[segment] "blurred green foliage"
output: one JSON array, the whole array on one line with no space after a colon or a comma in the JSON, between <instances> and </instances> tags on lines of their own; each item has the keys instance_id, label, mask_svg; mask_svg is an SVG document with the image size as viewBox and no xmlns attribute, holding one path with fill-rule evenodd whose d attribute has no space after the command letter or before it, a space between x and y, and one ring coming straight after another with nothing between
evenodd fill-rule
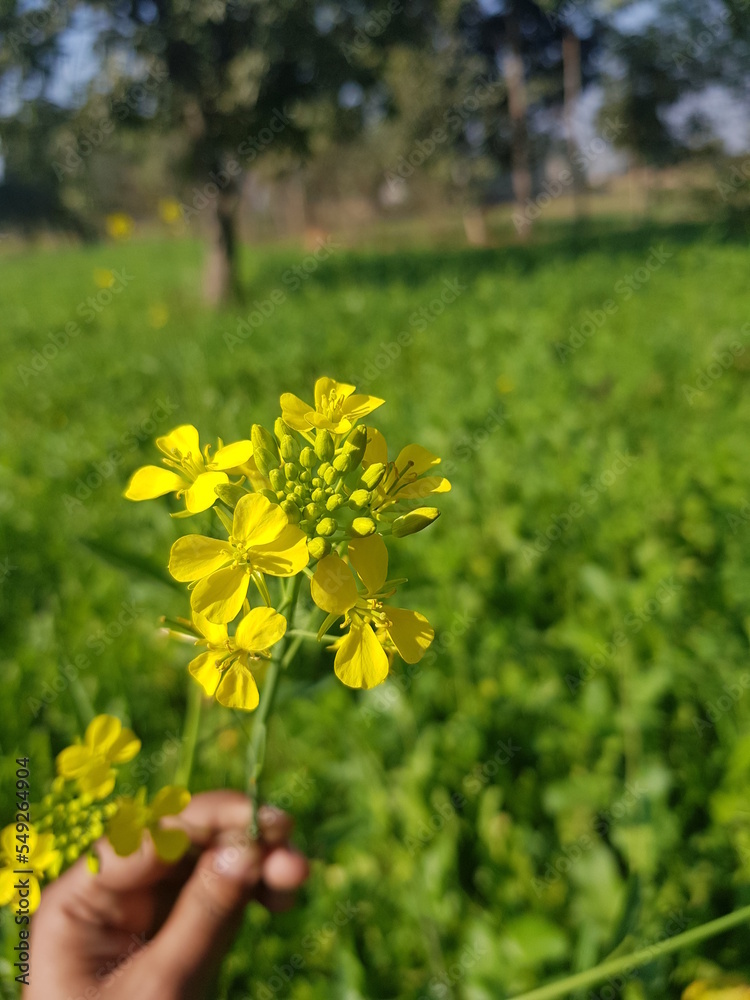
<instances>
[{"instance_id":1,"label":"blurred green foliage","mask_svg":"<svg viewBox=\"0 0 750 1000\"><path fill-rule=\"evenodd\" d=\"M182 422L196 423L204 439L245 437L253 420L272 421L282 390L308 397L318 374L353 380L388 401L376 420L394 449L414 440L441 454L454 487L434 528L391 548L393 567L410 579L408 597L437 627L434 649L417 669L398 666L388 685L367 694L344 689L319 647L306 648L281 692L270 736L266 794L296 816L298 844L317 860L298 909L278 917L254 906L222 974L222 998L406 998L491 1000L591 965L621 947L647 944L747 903L750 746L750 545L750 339L747 247L713 231L676 229L603 235L587 243L564 238L535 249L354 255L337 250L313 266L301 251L247 252L248 301L236 310L212 315L198 305L199 246L175 241L28 253L1 262L0 576L3 817L11 818L14 756L28 753L39 790L91 705L124 718L144 740L138 773L157 785L173 777L186 696L188 649L159 633L158 616L184 614L187 599L164 575L169 546L182 528L165 515L169 501L132 505L120 496L130 471L155 457L153 437ZM682 955L635 970L623 989L595 996L677 997L687 980L716 967L750 973L745 931L738 930ZM213 704L205 710L194 787L243 786L243 747L225 710ZM284 295L269 317L238 338L238 325L277 289ZM8 961L16 935L6 924L3 949ZM298 288L286 273L301 266Z\"/></svg>"}]
</instances>

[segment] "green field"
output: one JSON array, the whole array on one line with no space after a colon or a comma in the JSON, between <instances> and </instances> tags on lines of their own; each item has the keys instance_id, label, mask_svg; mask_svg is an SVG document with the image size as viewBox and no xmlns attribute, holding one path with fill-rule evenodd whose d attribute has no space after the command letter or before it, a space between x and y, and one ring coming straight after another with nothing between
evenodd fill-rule
<instances>
[{"instance_id":1,"label":"green field","mask_svg":"<svg viewBox=\"0 0 750 1000\"><path fill-rule=\"evenodd\" d=\"M165 575L169 546L185 526L166 517L166 502L131 504L121 496L131 471L156 457L152 438L180 423L195 423L206 440L245 438L253 421L272 422L283 390L308 397L319 374L352 381L387 400L377 420L394 450L415 440L441 455L453 485L438 523L400 548L397 564L410 579L408 598L437 628L432 653L373 692L353 692L336 681L328 654L310 645L282 687L270 736L266 794L297 817L297 843L316 860L298 909L274 918L254 905L223 973L221 998L497 1000L600 961L612 952L649 944L750 902L750 438L750 294L747 247L724 233L684 227L557 239L538 247L480 251L411 251L386 256L335 250L314 266L302 250L245 251L246 303L236 310L210 314L199 305L200 246L186 242L148 242L6 256L0 260L0 397L0 672L3 822L10 821L15 756L28 753L38 789L50 777L55 754L79 731L91 706L126 719L144 740L140 769L156 787L173 777L186 698L188 649L158 632L158 616L185 614L188 599ZM750 976L745 928L630 972L624 991L603 985L580 996L676 999L689 981L721 968ZM243 753L229 713L213 704L204 713L193 788L243 787ZM114 289L99 288L101 268L115 270ZM15 939L7 924L3 950L7 962Z\"/></svg>"}]
</instances>

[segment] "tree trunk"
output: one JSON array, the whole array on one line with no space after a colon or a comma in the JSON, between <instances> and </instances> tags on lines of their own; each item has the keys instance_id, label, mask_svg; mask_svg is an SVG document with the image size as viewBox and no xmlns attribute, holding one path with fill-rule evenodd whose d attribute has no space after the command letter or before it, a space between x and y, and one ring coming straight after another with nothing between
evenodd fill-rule
<instances>
[{"instance_id":1,"label":"tree trunk","mask_svg":"<svg viewBox=\"0 0 750 1000\"><path fill-rule=\"evenodd\" d=\"M577 220L583 213L583 191L585 179L574 131L573 122L575 107L581 92L581 48L579 38L570 30L566 28L562 42L563 82L564 103L563 108L563 115L567 149L572 178L572 190L574 215Z\"/></svg>"},{"instance_id":2,"label":"tree trunk","mask_svg":"<svg viewBox=\"0 0 750 1000\"><path fill-rule=\"evenodd\" d=\"M523 59L521 53L520 27L517 14L513 11L508 18L508 48L502 60L504 79L507 87L509 112L512 126L511 151L511 177L514 196L517 208L514 218L519 237L526 240L531 234L532 221L526 208L532 193L532 180L530 168L529 143L527 120L527 99Z\"/></svg>"},{"instance_id":3,"label":"tree trunk","mask_svg":"<svg viewBox=\"0 0 750 1000\"><path fill-rule=\"evenodd\" d=\"M242 291L238 268L238 236L237 229L239 201L239 189L233 177L225 189L219 192L214 201L214 216L212 223L211 242L206 260L203 287L204 299L209 304L215 306L225 303L233 299L242 299Z\"/></svg>"}]
</instances>

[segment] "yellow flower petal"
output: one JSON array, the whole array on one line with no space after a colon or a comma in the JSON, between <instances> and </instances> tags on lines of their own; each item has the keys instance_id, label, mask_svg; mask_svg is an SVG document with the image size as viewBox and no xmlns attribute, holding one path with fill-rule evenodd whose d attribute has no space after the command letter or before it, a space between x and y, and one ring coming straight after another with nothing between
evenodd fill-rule
<instances>
[{"instance_id":1,"label":"yellow flower petal","mask_svg":"<svg viewBox=\"0 0 750 1000\"><path fill-rule=\"evenodd\" d=\"M190 793L185 787L169 785L159 790L152 800L150 807L151 817L158 820L164 816L178 814L187 806L191 799Z\"/></svg>"},{"instance_id":2,"label":"yellow flower petal","mask_svg":"<svg viewBox=\"0 0 750 1000\"><path fill-rule=\"evenodd\" d=\"M249 576L243 566L230 566L213 573L198 583L192 593L191 602L193 610L203 615L214 624L228 623L234 619L242 608L249 584Z\"/></svg>"},{"instance_id":3,"label":"yellow flower petal","mask_svg":"<svg viewBox=\"0 0 750 1000\"><path fill-rule=\"evenodd\" d=\"M66 778L74 778L85 771L90 765L92 756L90 748L80 745L75 745L66 748L58 754L56 761L57 773Z\"/></svg>"},{"instance_id":4,"label":"yellow flower petal","mask_svg":"<svg viewBox=\"0 0 750 1000\"><path fill-rule=\"evenodd\" d=\"M29 866L39 873L45 872L56 865L59 857L59 853L55 848L55 836L50 832L39 834L30 844ZM32 833L35 833L32 828Z\"/></svg>"},{"instance_id":5,"label":"yellow flower petal","mask_svg":"<svg viewBox=\"0 0 750 1000\"><path fill-rule=\"evenodd\" d=\"M418 612L392 607L387 607L387 614L391 624L388 629L388 633L396 646L401 657L409 664L418 662L430 645L434 637L434 631L425 617Z\"/></svg>"},{"instance_id":6,"label":"yellow flower petal","mask_svg":"<svg viewBox=\"0 0 750 1000\"><path fill-rule=\"evenodd\" d=\"M349 559L358 575L364 584L369 594L377 593L386 581L388 568L388 552L382 537L378 534L374 534L367 537L353 539L349 544L347 552Z\"/></svg>"},{"instance_id":7,"label":"yellow flower petal","mask_svg":"<svg viewBox=\"0 0 750 1000\"><path fill-rule=\"evenodd\" d=\"M28 897L29 911L30 914L34 913L39 907L41 900L41 888L39 882L34 875L29 876L29 893Z\"/></svg>"},{"instance_id":8,"label":"yellow flower petal","mask_svg":"<svg viewBox=\"0 0 750 1000\"><path fill-rule=\"evenodd\" d=\"M280 402L282 410L282 418L287 425L291 428L300 431L309 431L311 424L307 417L314 411L314 407L306 403L294 394L288 393L283 393L280 398Z\"/></svg>"},{"instance_id":9,"label":"yellow flower petal","mask_svg":"<svg viewBox=\"0 0 750 1000\"><path fill-rule=\"evenodd\" d=\"M156 445L167 457L181 461L186 457L200 458L201 454L198 430L193 425L181 425L166 435L156 439Z\"/></svg>"},{"instance_id":10,"label":"yellow flower petal","mask_svg":"<svg viewBox=\"0 0 750 1000\"><path fill-rule=\"evenodd\" d=\"M213 645L219 645L225 643L227 638L227 629L226 624L214 624L202 615L193 611L193 623L201 634Z\"/></svg>"},{"instance_id":11,"label":"yellow flower petal","mask_svg":"<svg viewBox=\"0 0 750 1000\"><path fill-rule=\"evenodd\" d=\"M151 827L150 832L157 855L163 862L173 863L181 859L189 849L191 845L191 840L185 831L178 829L161 829L157 827Z\"/></svg>"},{"instance_id":12,"label":"yellow flower petal","mask_svg":"<svg viewBox=\"0 0 750 1000\"><path fill-rule=\"evenodd\" d=\"M387 443L382 433L375 428L368 427L367 430L368 437L363 462L365 468L372 464L380 463L384 465L388 462L387 451Z\"/></svg>"},{"instance_id":13,"label":"yellow flower petal","mask_svg":"<svg viewBox=\"0 0 750 1000\"><path fill-rule=\"evenodd\" d=\"M351 570L337 554L330 554L319 561L311 582L311 596L316 605L329 614L344 614L357 603L358 595L356 584Z\"/></svg>"},{"instance_id":14,"label":"yellow flower petal","mask_svg":"<svg viewBox=\"0 0 750 1000\"><path fill-rule=\"evenodd\" d=\"M120 856L127 856L136 852L141 846L142 838L148 819L148 810L139 799L123 798L118 801L118 808L115 814L109 821L107 828L107 836L115 852Z\"/></svg>"},{"instance_id":15,"label":"yellow flower petal","mask_svg":"<svg viewBox=\"0 0 750 1000\"><path fill-rule=\"evenodd\" d=\"M102 714L95 717L88 725L84 735L85 744L95 753L105 755L110 747L114 744L122 731L122 723L117 717Z\"/></svg>"},{"instance_id":16,"label":"yellow flower petal","mask_svg":"<svg viewBox=\"0 0 750 1000\"><path fill-rule=\"evenodd\" d=\"M117 764L123 764L129 762L137 755L141 748L141 742L135 735L132 730L125 728L110 747L106 755L107 759L112 763Z\"/></svg>"},{"instance_id":17,"label":"yellow flower petal","mask_svg":"<svg viewBox=\"0 0 750 1000\"><path fill-rule=\"evenodd\" d=\"M216 696L219 703L226 707L249 711L255 709L259 702L259 695L257 685L250 671L242 665L235 662L225 673L218 688Z\"/></svg>"},{"instance_id":18,"label":"yellow flower petal","mask_svg":"<svg viewBox=\"0 0 750 1000\"><path fill-rule=\"evenodd\" d=\"M363 394L356 394L347 398L342 407L342 415L352 422L355 422L373 411L384 404L385 400L376 397Z\"/></svg>"},{"instance_id":19,"label":"yellow flower petal","mask_svg":"<svg viewBox=\"0 0 750 1000\"><path fill-rule=\"evenodd\" d=\"M315 382L314 391L315 408L319 413L323 412L325 403L332 396L342 402L355 391L355 386L347 383L341 383L329 377L321 377Z\"/></svg>"},{"instance_id":20,"label":"yellow flower petal","mask_svg":"<svg viewBox=\"0 0 750 1000\"><path fill-rule=\"evenodd\" d=\"M266 497L259 494L250 494L240 498L235 509L232 530L234 539L253 545L263 545L273 542L289 524L287 516L279 505L271 503Z\"/></svg>"},{"instance_id":21,"label":"yellow flower petal","mask_svg":"<svg viewBox=\"0 0 750 1000\"><path fill-rule=\"evenodd\" d=\"M191 661L188 667L190 673L200 685L207 696L214 696L222 675L218 665L221 655L209 650L203 653Z\"/></svg>"},{"instance_id":22,"label":"yellow flower petal","mask_svg":"<svg viewBox=\"0 0 750 1000\"><path fill-rule=\"evenodd\" d=\"M435 465L440 463L441 459L420 445L413 444L405 447L401 450L394 463L398 474L402 474L411 461L408 475L420 475Z\"/></svg>"},{"instance_id":23,"label":"yellow flower petal","mask_svg":"<svg viewBox=\"0 0 750 1000\"><path fill-rule=\"evenodd\" d=\"M116 771L110 767L109 763L101 759L94 758L92 765L82 773L77 776L76 780L80 791L91 795L98 799L104 798L111 793L114 788L116 779Z\"/></svg>"},{"instance_id":24,"label":"yellow flower petal","mask_svg":"<svg viewBox=\"0 0 750 1000\"><path fill-rule=\"evenodd\" d=\"M4 868L0 870L0 907L10 904L13 900L16 892L15 887L16 877L12 870L8 868Z\"/></svg>"},{"instance_id":25,"label":"yellow flower petal","mask_svg":"<svg viewBox=\"0 0 750 1000\"><path fill-rule=\"evenodd\" d=\"M248 652L260 652L270 648L284 636L287 626L286 618L272 608L264 607L258 607L253 609L239 622L234 639L237 647Z\"/></svg>"},{"instance_id":26,"label":"yellow flower petal","mask_svg":"<svg viewBox=\"0 0 750 1000\"><path fill-rule=\"evenodd\" d=\"M353 625L342 641L337 651L334 664L335 673L344 684L350 687L369 689L381 683L387 678L389 670L388 658L380 643L369 625Z\"/></svg>"},{"instance_id":27,"label":"yellow flower petal","mask_svg":"<svg viewBox=\"0 0 750 1000\"><path fill-rule=\"evenodd\" d=\"M225 446L217 450L210 463L211 468L218 470L229 470L234 469L244 464L249 460L253 453L253 447L250 440L241 440Z\"/></svg>"},{"instance_id":28,"label":"yellow flower petal","mask_svg":"<svg viewBox=\"0 0 750 1000\"><path fill-rule=\"evenodd\" d=\"M397 488L393 496L402 499L420 499L436 493L445 493L451 491L451 484L446 478L437 476L426 476L413 482Z\"/></svg>"},{"instance_id":29,"label":"yellow flower petal","mask_svg":"<svg viewBox=\"0 0 750 1000\"><path fill-rule=\"evenodd\" d=\"M209 509L218 498L215 492L215 487L229 481L229 477L223 472L206 472L199 475L185 494L186 508L192 513L197 513Z\"/></svg>"},{"instance_id":30,"label":"yellow flower petal","mask_svg":"<svg viewBox=\"0 0 750 1000\"><path fill-rule=\"evenodd\" d=\"M196 534L191 534L179 537L170 549L169 572L179 582L190 582L204 578L228 563L233 557L233 549L227 542Z\"/></svg>"},{"instance_id":31,"label":"yellow flower petal","mask_svg":"<svg viewBox=\"0 0 750 1000\"><path fill-rule=\"evenodd\" d=\"M171 492L177 492L189 486L188 482L176 473L161 467L150 465L138 469L131 478L124 495L130 500L139 501L156 498Z\"/></svg>"},{"instance_id":32,"label":"yellow flower petal","mask_svg":"<svg viewBox=\"0 0 750 1000\"><path fill-rule=\"evenodd\" d=\"M3 828L0 838L0 848L3 858L13 867L17 845L15 840L16 832L15 824L10 824Z\"/></svg>"},{"instance_id":33,"label":"yellow flower petal","mask_svg":"<svg viewBox=\"0 0 750 1000\"><path fill-rule=\"evenodd\" d=\"M286 577L295 575L307 566L309 559L309 553L304 533L295 525L287 525L275 540L265 545L254 546L249 550L248 557L254 567L269 575L280 577Z\"/></svg>"}]
</instances>

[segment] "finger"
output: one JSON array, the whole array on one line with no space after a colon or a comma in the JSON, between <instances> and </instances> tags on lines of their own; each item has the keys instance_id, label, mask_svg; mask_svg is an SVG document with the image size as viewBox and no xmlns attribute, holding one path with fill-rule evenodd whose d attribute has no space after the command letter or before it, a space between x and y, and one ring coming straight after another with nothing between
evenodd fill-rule
<instances>
[{"instance_id":1,"label":"finger","mask_svg":"<svg viewBox=\"0 0 750 1000\"><path fill-rule=\"evenodd\" d=\"M283 892L269 889L262 885L257 892L257 900L272 913L279 913L288 911L295 905L297 894L295 891Z\"/></svg>"},{"instance_id":2,"label":"finger","mask_svg":"<svg viewBox=\"0 0 750 1000\"><path fill-rule=\"evenodd\" d=\"M225 833L217 844L204 852L163 927L154 939L146 959L155 979L177 985L198 995L213 976L216 967L230 946L246 905L254 895L261 882L265 857L264 847L249 838L244 829Z\"/></svg>"},{"instance_id":3,"label":"finger","mask_svg":"<svg viewBox=\"0 0 750 1000\"><path fill-rule=\"evenodd\" d=\"M262 875L264 884L268 889L284 892L292 892L302 885L309 875L309 864L306 858L298 852L287 847L279 847L268 853L263 863Z\"/></svg>"}]
</instances>

